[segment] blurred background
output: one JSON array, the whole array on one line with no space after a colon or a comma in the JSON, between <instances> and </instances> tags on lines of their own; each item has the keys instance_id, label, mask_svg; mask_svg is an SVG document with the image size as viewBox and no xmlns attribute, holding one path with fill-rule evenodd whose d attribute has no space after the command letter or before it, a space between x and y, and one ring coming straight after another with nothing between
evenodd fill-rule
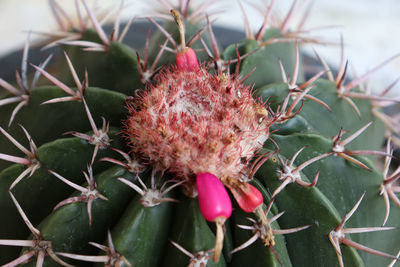
<instances>
[{"instance_id":1,"label":"blurred background","mask_svg":"<svg viewBox=\"0 0 400 267\"><path fill-rule=\"evenodd\" d=\"M313 31L312 34L334 45L305 45L304 48L311 53L313 47L328 63L338 66L340 57L339 37L342 33L345 44L345 58L349 60L350 70L354 69L357 74L362 74L377 65L384 60L400 52L400 0L335 0L318 0L313 3L305 28L309 29L321 26L336 26ZM49 7L48 0L0 0L0 57L15 50L21 49L26 39L27 31L50 31L58 28ZM218 0L206 10L221 12L212 17L216 19L214 24L236 29L244 29L243 17L238 1L226 0ZM154 7L161 7L166 0L124 0L125 7L122 13L122 17L125 21L135 16L142 17L154 14ZM375 74L370 80L370 86L376 92L382 90L400 76L400 59L396 59ZM263 19L261 12L267 5L269 1L256 0L240 1L245 8L251 25L253 29L259 29ZM275 9L278 17L284 17L290 8L293 0L275 0ZM121 2L117 0L98 0L98 6L116 10ZM74 0L58 0L57 2L68 12L75 14ZM311 1L298 0L298 5L301 13L307 8ZM400 84L390 93L394 95L400 95ZM38 35L32 35L33 41L38 41L42 37ZM295 14L295 21L300 19L302 14ZM203 2L193 0L194 4ZM90 4L94 1L87 0Z\"/></svg>"}]
</instances>

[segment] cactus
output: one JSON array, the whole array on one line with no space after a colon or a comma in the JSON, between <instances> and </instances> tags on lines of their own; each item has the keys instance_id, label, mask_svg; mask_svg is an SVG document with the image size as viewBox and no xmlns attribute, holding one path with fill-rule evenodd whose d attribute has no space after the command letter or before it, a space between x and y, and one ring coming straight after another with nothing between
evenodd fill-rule
<instances>
[{"instance_id":1,"label":"cactus","mask_svg":"<svg viewBox=\"0 0 400 267\"><path fill-rule=\"evenodd\" d=\"M272 24L273 1L267 7L264 22L255 35L247 24L245 39L229 45L221 51L205 9L207 5L193 6L187 1L180 1L178 7L171 6L170 20L164 23L148 18L157 32L143 40L143 48L133 48L122 42L133 20L121 31L118 17L109 36L105 33L93 11L84 0L76 4L79 24L75 25L59 4L54 0L50 4L61 30L47 46L59 46L62 51L49 68L50 56L39 64L28 64L29 40L24 50L21 69L14 82L0 79L0 86L7 90L0 100L0 263L4 266L31 265L44 266L210 266L394 266L399 259L400 233L399 169L392 171L390 166L394 148L390 136L383 149L387 132L396 134L395 119L382 112L384 105L398 103L400 99L385 97L392 84L377 97L368 93L361 84L380 66L353 80L346 75L347 65L343 57L337 71L332 71L318 55L325 70L310 75L304 71L300 46L309 42L320 42L302 35L302 27L293 32L290 23L297 5L296 0L282 23Z\"/></svg>"}]
</instances>

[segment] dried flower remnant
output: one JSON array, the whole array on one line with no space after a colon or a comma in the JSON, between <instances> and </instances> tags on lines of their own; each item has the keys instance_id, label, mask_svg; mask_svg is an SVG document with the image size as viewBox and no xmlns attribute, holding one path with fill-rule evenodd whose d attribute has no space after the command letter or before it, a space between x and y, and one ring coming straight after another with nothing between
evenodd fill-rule
<instances>
[{"instance_id":1,"label":"dried flower remnant","mask_svg":"<svg viewBox=\"0 0 400 267\"><path fill-rule=\"evenodd\" d=\"M171 13L174 19L178 26L181 40L180 43L180 47L177 53L176 58L176 64L178 69L181 70L193 71L195 70L199 67L196 54L195 51L191 48L186 46L184 28L184 26L177 11L173 9L171 9Z\"/></svg>"}]
</instances>

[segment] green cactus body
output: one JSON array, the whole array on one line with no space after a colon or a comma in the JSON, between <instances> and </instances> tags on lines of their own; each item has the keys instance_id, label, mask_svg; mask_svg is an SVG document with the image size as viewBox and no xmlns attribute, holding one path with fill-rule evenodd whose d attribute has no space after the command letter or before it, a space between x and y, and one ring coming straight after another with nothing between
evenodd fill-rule
<instances>
[{"instance_id":1,"label":"green cactus body","mask_svg":"<svg viewBox=\"0 0 400 267\"><path fill-rule=\"evenodd\" d=\"M388 171L393 150L390 141L384 153L381 149L384 143L387 121L382 121L378 101L388 99L368 95L358 87L364 78L346 83L344 62L335 80L324 71L307 80L299 47L305 39L299 38L300 32L290 32L285 21L280 26L264 24L255 36L247 32L246 39L228 45L221 53L208 18L184 1L174 16L175 21L155 26L156 32L141 43L145 48L135 50L123 42L124 34L115 25L112 35L105 35L86 3L81 1L95 27L88 29L82 25L73 29L74 40L64 40L59 44L66 54L57 57L56 71L46 72L43 65L33 67L47 79L41 79L42 86L27 87L26 72L18 76L16 83L0 80L0 85L8 91L0 100L0 265L61 266L264 266L383 266L396 263L400 242L400 223L398 172ZM198 54L199 66L183 36L198 39L189 43L193 48L206 50ZM385 160L382 172L374 163ZM207 185L206 197L200 179Z\"/></svg>"},{"instance_id":2,"label":"green cactus body","mask_svg":"<svg viewBox=\"0 0 400 267\"><path fill-rule=\"evenodd\" d=\"M239 51L243 54L249 53L250 55L244 59L240 66L242 75L246 75L250 73L256 65L257 66L253 73L246 82L253 85L257 88L281 80L282 75L279 66L279 59L288 71L294 68L296 54L295 49L295 43L293 42L278 44L263 44L255 40L249 39L244 39L237 44ZM269 29L265 34L263 41L267 41L271 38L277 38L281 36L279 29ZM231 45L224 51L223 55L225 59L236 58L235 45ZM304 75L301 70L299 74L299 81L303 81Z\"/></svg>"}]
</instances>

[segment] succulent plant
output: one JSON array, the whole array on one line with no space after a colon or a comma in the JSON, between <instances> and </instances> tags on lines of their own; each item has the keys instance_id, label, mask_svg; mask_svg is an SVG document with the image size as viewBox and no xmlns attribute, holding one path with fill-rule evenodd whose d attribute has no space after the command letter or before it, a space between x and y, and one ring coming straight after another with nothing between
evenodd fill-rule
<instances>
[{"instance_id":1,"label":"succulent plant","mask_svg":"<svg viewBox=\"0 0 400 267\"><path fill-rule=\"evenodd\" d=\"M385 137L396 132L396 119L382 112L383 107L398 103L400 99L385 96L393 85L381 85L385 89L377 97L365 89L363 83L379 66L353 80L346 76L347 64L343 57L337 71L332 71L318 55L325 70L309 74L304 70L300 44L320 42L303 36L304 28L289 25L299 4L295 1L283 21L272 23L273 1L267 6L264 21L256 35L246 24L246 38L221 49L205 10L209 2L196 7L183 0L176 7L164 0L170 20L161 25L160 21L148 18L157 32L143 40L143 49L133 49L122 42L133 21L121 31L117 17L111 34L106 34L93 11L84 0L76 2L78 23L54 0L49 2L61 29L46 46L59 46L63 53L49 66L50 56L38 65L28 64L29 40L24 50L21 69L13 82L0 79L0 84L6 91L0 100L0 263L4 266L30 265L43 266L82 266L103 264L110 266L394 266L399 259L400 237L399 169L390 170L394 147L389 136L385 147Z\"/></svg>"}]
</instances>

